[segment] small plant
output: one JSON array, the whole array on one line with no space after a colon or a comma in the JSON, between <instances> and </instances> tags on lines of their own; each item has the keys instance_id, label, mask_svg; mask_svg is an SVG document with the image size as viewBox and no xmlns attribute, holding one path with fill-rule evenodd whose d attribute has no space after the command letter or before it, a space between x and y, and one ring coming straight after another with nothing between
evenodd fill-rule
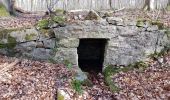
<instances>
[{"instance_id":1,"label":"small plant","mask_svg":"<svg viewBox=\"0 0 170 100\"><path fill-rule=\"evenodd\" d=\"M148 68L149 65L146 63L142 61L138 62L134 64L134 68L136 68L142 70L146 70L144 69Z\"/></svg>"},{"instance_id":2,"label":"small plant","mask_svg":"<svg viewBox=\"0 0 170 100\"><path fill-rule=\"evenodd\" d=\"M82 86L82 82L78 80L74 79L73 79L71 83L72 88L79 94L82 94L83 91Z\"/></svg>"},{"instance_id":3,"label":"small plant","mask_svg":"<svg viewBox=\"0 0 170 100\"><path fill-rule=\"evenodd\" d=\"M72 63L67 60L65 60L64 63L68 69L71 69L73 65Z\"/></svg>"},{"instance_id":4,"label":"small plant","mask_svg":"<svg viewBox=\"0 0 170 100\"><path fill-rule=\"evenodd\" d=\"M109 87L112 92L116 92L120 90L120 88L116 86L111 77L109 76L110 77L106 77L105 80L106 83Z\"/></svg>"},{"instance_id":5,"label":"small plant","mask_svg":"<svg viewBox=\"0 0 170 100\"><path fill-rule=\"evenodd\" d=\"M109 66L105 68L104 73L105 81L106 83L109 87L112 92L115 92L120 90L120 88L116 86L111 77L113 75L121 71L121 69L115 66L115 67L111 65L109 65Z\"/></svg>"}]
</instances>

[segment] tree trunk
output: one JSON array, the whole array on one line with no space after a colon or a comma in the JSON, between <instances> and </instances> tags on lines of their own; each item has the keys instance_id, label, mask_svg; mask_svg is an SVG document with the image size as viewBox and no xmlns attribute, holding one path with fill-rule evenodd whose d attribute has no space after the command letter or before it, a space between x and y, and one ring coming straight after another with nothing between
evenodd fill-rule
<instances>
[{"instance_id":1,"label":"tree trunk","mask_svg":"<svg viewBox=\"0 0 170 100\"><path fill-rule=\"evenodd\" d=\"M150 10L150 0L145 0L145 3L143 9Z\"/></svg>"}]
</instances>

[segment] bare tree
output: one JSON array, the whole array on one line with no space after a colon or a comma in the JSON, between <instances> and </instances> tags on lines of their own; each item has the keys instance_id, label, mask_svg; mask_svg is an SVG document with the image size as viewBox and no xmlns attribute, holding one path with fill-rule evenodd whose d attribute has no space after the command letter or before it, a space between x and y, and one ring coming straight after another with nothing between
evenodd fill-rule
<instances>
[{"instance_id":1,"label":"bare tree","mask_svg":"<svg viewBox=\"0 0 170 100\"><path fill-rule=\"evenodd\" d=\"M14 2L14 0L0 0L0 4L4 5L7 10L11 15L15 15Z\"/></svg>"},{"instance_id":2,"label":"bare tree","mask_svg":"<svg viewBox=\"0 0 170 100\"><path fill-rule=\"evenodd\" d=\"M54 12L55 6L58 2L60 0L46 0L47 8L49 14L52 14Z\"/></svg>"},{"instance_id":3,"label":"bare tree","mask_svg":"<svg viewBox=\"0 0 170 100\"><path fill-rule=\"evenodd\" d=\"M150 0L145 0L145 3L143 9L150 10Z\"/></svg>"}]
</instances>

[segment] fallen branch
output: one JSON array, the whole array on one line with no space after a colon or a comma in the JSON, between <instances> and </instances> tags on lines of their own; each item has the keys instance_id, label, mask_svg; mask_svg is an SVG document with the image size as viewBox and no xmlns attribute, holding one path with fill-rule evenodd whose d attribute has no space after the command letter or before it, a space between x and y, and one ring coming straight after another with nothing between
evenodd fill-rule
<instances>
[{"instance_id":1,"label":"fallen branch","mask_svg":"<svg viewBox=\"0 0 170 100\"><path fill-rule=\"evenodd\" d=\"M118 12L125 9L125 7L121 8L117 10L114 10L114 14L116 12Z\"/></svg>"}]
</instances>

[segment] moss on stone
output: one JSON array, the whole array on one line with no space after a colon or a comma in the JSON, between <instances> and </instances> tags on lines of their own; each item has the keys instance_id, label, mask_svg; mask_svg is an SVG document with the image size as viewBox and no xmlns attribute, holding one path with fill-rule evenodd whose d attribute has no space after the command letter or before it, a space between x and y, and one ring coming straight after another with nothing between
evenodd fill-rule
<instances>
[{"instance_id":1,"label":"moss on stone","mask_svg":"<svg viewBox=\"0 0 170 100\"><path fill-rule=\"evenodd\" d=\"M51 37L55 37L55 34L53 30L51 29L41 29L39 30L40 32L43 36L51 38Z\"/></svg>"},{"instance_id":2,"label":"moss on stone","mask_svg":"<svg viewBox=\"0 0 170 100\"><path fill-rule=\"evenodd\" d=\"M43 19L39 21L38 20L37 26L41 29L47 29L49 25L49 20L47 19Z\"/></svg>"},{"instance_id":3,"label":"moss on stone","mask_svg":"<svg viewBox=\"0 0 170 100\"><path fill-rule=\"evenodd\" d=\"M55 16L51 19L55 22L61 24L65 23L65 21L66 21L64 16Z\"/></svg>"},{"instance_id":4,"label":"moss on stone","mask_svg":"<svg viewBox=\"0 0 170 100\"><path fill-rule=\"evenodd\" d=\"M10 16L9 12L8 12L2 4L0 4L0 16Z\"/></svg>"},{"instance_id":5,"label":"moss on stone","mask_svg":"<svg viewBox=\"0 0 170 100\"><path fill-rule=\"evenodd\" d=\"M136 26L141 27L143 27L145 22L145 20L137 20Z\"/></svg>"},{"instance_id":6,"label":"moss on stone","mask_svg":"<svg viewBox=\"0 0 170 100\"><path fill-rule=\"evenodd\" d=\"M157 25L159 29L164 29L164 25L161 21L157 20L148 20L142 19L138 19L137 22L136 26L141 27L143 27L147 21L150 25Z\"/></svg>"},{"instance_id":7,"label":"moss on stone","mask_svg":"<svg viewBox=\"0 0 170 100\"><path fill-rule=\"evenodd\" d=\"M152 21L150 22L152 26L153 25L157 25L159 29L164 29L164 24L161 22L157 20L158 21Z\"/></svg>"},{"instance_id":8,"label":"moss on stone","mask_svg":"<svg viewBox=\"0 0 170 100\"><path fill-rule=\"evenodd\" d=\"M8 40L7 47L8 48L14 48L15 47L17 43L16 38L13 37L9 35L8 38L7 42Z\"/></svg>"},{"instance_id":9,"label":"moss on stone","mask_svg":"<svg viewBox=\"0 0 170 100\"><path fill-rule=\"evenodd\" d=\"M12 33L11 32L19 30L20 29L0 29L0 39L1 39L8 36L8 33Z\"/></svg>"},{"instance_id":10,"label":"moss on stone","mask_svg":"<svg viewBox=\"0 0 170 100\"><path fill-rule=\"evenodd\" d=\"M32 34L26 34L25 39L26 40L28 41L33 40L36 35L35 33L30 33Z\"/></svg>"}]
</instances>

